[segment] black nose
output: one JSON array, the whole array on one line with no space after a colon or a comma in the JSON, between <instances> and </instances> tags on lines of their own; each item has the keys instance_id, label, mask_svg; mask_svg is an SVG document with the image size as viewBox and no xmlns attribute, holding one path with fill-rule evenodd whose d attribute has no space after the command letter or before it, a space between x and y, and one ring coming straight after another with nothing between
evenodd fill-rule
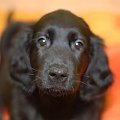
<instances>
[{"instance_id":1,"label":"black nose","mask_svg":"<svg viewBox=\"0 0 120 120\"><path fill-rule=\"evenodd\" d=\"M68 72L67 68L63 67L50 67L48 74L50 79L50 80L57 81L55 80L61 81L62 81L62 82L67 80L68 76Z\"/></svg>"}]
</instances>

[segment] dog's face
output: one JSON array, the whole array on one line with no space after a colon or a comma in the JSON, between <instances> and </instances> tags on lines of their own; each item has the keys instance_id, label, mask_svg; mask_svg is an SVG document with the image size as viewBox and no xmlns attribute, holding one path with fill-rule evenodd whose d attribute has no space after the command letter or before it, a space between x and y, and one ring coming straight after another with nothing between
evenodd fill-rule
<instances>
[{"instance_id":1,"label":"dog's face","mask_svg":"<svg viewBox=\"0 0 120 120\"><path fill-rule=\"evenodd\" d=\"M22 33L22 39L25 38L21 46L17 45L20 46L23 52L21 55L23 59L17 56L18 62L16 66L13 64L11 67L11 75L14 79L18 79L23 85L31 86L29 85L34 84L34 88L38 88L41 93L56 97L68 96L74 94L78 91L82 92L81 97L84 93L87 97L87 91L92 93L88 95L89 98L90 95L100 93L101 89L97 86L100 80L102 86L103 79L106 79L107 76L111 75L103 49L102 43L100 39L93 34L90 30L87 24L82 19L67 11L59 10L46 15L40 19L37 23L30 27L31 31L26 33L27 32ZM107 86L111 83L111 76L108 82L108 84L103 84ZM86 82L85 77L82 76L88 76L89 81ZM20 54L20 48L16 47L16 52L18 48ZM12 61L15 63L15 56ZM32 69L32 78L30 75ZM27 45L28 50L25 49ZM87 86L91 84L94 86ZM26 70L26 73L22 72ZM22 63L22 67L20 66Z\"/></svg>"},{"instance_id":2,"label":"dog's face","mask_svg":"<svg viewBox=\"0 0 120 120\"><path fill-rule=\"evenodd\" d=\"M36 70L35 74L36 78L36 82L39 89L43 91L45 93L50 94L54 96L62 96L72 94L78 90L80 86L80 78L84 73L88 65L89 54L89 38L83 33L82 32L84 28L80 25L80 23L76 24L75 22L77 17L72 15L73 16L66 16L66 13L58 13L60 14L53 13L53 14L49 16L49 15L45 16L45 19L41 19L38 25L37 23L34 27L36 28L33 34L33 39L32 41L34 45L31 49L30 55L31 63L32 67ZM62 14L62 19L61 17Z\"/></svg>"}]
</instances>

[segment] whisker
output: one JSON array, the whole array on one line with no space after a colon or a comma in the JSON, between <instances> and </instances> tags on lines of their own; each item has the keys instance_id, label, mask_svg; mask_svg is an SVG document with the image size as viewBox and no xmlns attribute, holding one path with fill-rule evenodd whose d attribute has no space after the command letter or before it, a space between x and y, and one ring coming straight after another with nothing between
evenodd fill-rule
<instances>
[{"instance_id":1,"label":"whisker","mask_svg":"<svg viewBox=\"0 0 120 120\"><path fill-rule=\"evenodd\" d=\"M36 69L31 67L32 70L35 71L40 71Z\"/></svg>"},{"instance_id":2,"label":"whisker","mask_svg":"<svg viewBox=\"0 0 120 120\"><path fill-rule=\"evenodd\" d=\"M80 80L76 80L75 83L81 83L87 86L89 86L89 84L85 82Z\"/></svg>"},{"instance_id":3,"label":"whisker","mask_svg":"<svg viewBox=\"0 0 120 120\"><path fill-rule=\"evenodd\" d=\"M88 86L90 85L82 81L79 82L87 86Z\"/></svg>"},{"instance_id":4,"label":"whisker","mask_svg":"<svg viewBox=\"0 0 120 120\"><path fill-rule=\"evenodd\" d=\"M31 76L36 74L29 74L27 75L31 75Z\"/></svg>"}]
</instances>

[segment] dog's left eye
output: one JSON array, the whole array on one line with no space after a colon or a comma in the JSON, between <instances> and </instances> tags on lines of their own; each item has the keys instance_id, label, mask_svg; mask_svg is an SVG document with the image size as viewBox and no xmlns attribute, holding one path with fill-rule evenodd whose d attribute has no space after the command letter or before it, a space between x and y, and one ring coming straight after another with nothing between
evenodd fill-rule
<instances>
[{"instance_id":1,"label":"dog's left eye","mask_svg":"<svg viewBox=\"0 0 120 120\"><path fill-rule=\"evenodd\" d=\"M41 47L46 46L50 45L49 44L49 42L47 38L48 37L42 36L40 37L39 37L38 41Z\"/></svg>"},{"instance_id":2,"label":"dog's left eye","mask_svg":"<svg viewBox=\"0 0 120 120\"><path fill-rule=\"evenodd\" d=\"M79 50L80 48L84 46L84 44L82 40L79 39L75 41L74 46L75 48Z\"/></svg>"}]
</instances>

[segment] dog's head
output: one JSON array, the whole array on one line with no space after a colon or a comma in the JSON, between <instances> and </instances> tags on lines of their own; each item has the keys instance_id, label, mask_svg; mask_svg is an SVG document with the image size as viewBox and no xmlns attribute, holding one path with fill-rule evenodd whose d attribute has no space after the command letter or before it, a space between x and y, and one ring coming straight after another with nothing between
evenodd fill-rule
<instances>
[{"instance_id":1,"label":"dog's head","mask_svg":"<svg viewBox=\"0 0 120 120\"><path fill-rule=\"evenodd\" d=\"M53 12L44 16L36 23L28 29L21 32L16 36L15 43L13 52L13 57L11 58L10 73L13 79L17 81L23 88L32 92L37 88L41 94L46 94L55 97L59 97L72 95L79 92L82 99L86 99L87 100L92 99L99 96L107 89L110 84L112 80L111 72L110 71L105 53L103 49L103 45L102 40L93 34L87 25L82 18L78 17L70 12L62 10L57 11Z\"/></svg>"}]
</instances>

